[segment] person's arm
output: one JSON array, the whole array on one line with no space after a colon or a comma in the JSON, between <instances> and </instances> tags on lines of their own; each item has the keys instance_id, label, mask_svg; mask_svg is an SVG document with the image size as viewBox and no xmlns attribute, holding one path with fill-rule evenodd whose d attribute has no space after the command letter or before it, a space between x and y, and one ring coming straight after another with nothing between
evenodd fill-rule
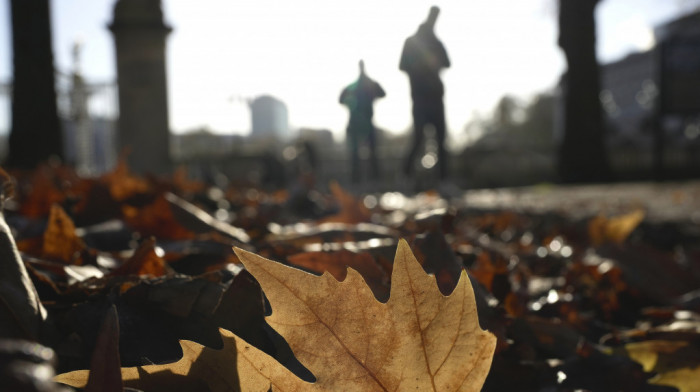
<instances>
[{"instance_id":1,"label":"person's arm","mask_svg":"<svg viewBox=\"0 0 700 392\"><path fill-rule=\"evenodd\" d=\"M451 65L448 55L444 46L441 41L439 43L441 66L443 68L449 68Z\"/></svg>"},{"instance_id":2,"label":"person's arm","mask_svg":"<svg viewBox=\"0 0 700 392\"><path fill-rule=\"evenodd\" d=\"M374 82L375 88L375 96L378 98L385 97L386 95L386 94L384 90L379 84L379 83Z\"/></svg>"},{"instance_id":3,"label":"person's arm","mask_svg":"<svg viewBox=\"0 0 700 392\"><path fill-rule=\"evenodd\" d=\"M411 50L409 38L404 43L400 60L399 69L405 72L409 72L410 67L411 68L410 64L413 60L411 59L413 50Z\"/></svg>"},{"instance_id":4,"label":"person's arm","mask_svg":"<svg viewBox=\"0 0 700 392\"><path fill-rule=\"evenodd\" d=\"M348 89L346 88L344 88L341 93L339 99L339 103L344 105L347 103L345 102Z\"/></svg>"}]
</instances>

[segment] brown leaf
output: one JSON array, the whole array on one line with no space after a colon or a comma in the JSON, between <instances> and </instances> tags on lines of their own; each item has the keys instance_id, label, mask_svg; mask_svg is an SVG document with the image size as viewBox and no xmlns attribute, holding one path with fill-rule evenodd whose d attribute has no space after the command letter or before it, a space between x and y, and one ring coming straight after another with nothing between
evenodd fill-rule
<instances>
[{"instance_id":1,"label":"brown leaf","mask_svg":"<svg viewBox=\"0 0 700 392\"><path fill-rule=\"evenodd\" d=\"M170 203L170 208L174 217L182 226L191 231L197 233L208 233L215 232L239 241L244 243L249 242L250 238L244 230L233 226L225 222L215 218L203 210L172 193L167 192L164 196L166 200Z\"/></svg>"},{"instance_id":2,"label":"brown leaf","mask_svg":"<svg viewBox=\"0 0 700 392\"><path fill-rule=\"evenodd\" d=\"M122 154L113 171L105 174L101 178L101 180L108 185L112 197L117 201L123 201L135 195L151 192L151 187L147 181L139 177L133 176L130 172L127 163L125 154Z\"/></svg>"},{"instance_id":3,"label":"brown leaf","mask_svg":"<svg viewBox=\"0 0 700 392\"><path fill-rule=\"evenodd\" d=\"M79 254L87 247L75 232L75 225L71 219L59 205L54 204L51 209L46 230L43 235L42 256L54 260L62 262L66 264L74 264L81 265L82 261Z\"/></svg>"},{"instance_id":4,"label":"brown leaf","mask_svg":"<svg viewBox=\"0 0 700 392\"><path fill-rule=\"evenodd\" d=\"M430 230L424 234L416 236L411 245L411 247L418 261L426 272L435 275L437 280L437 284L441 292L446 295L453 291L461 275L462 267L461 262L457 257L447 242L443 233L439 230Z\"/></svg>"},{"instance_id":5,"label":"brown leaf","mask_svg":"<svg viewBox=\"0 0 700 392\"><path fill-rule=\"evenodd\" d=\"M489 370L496 342L495 336L479 328L473 291L465 271L451 296L445 297L439 292L435 280L424 272L405 241L400 241L394 264L390 300L385 304L378 302L357 272L349 268L345 281L339 282L329 274L318 277L271 261L238 248L237 253L247 268L261 284L273 308L268 323L284 336L300 361L315 375L316 383L302 381L269 356L227 331L221 330L224 346L223 350L213 350L192 342L181 341L184 357L174 364L121 369L126 386L141 388L156 375L186 376L188 381L203 380L212 391L303 391L307 390L342 391L479 391ZM55 380L77 387L83 386L88 372L81 371L58 375Z\"/></svg>"},{"instance_id":6,"label":"brown leaf","mask_svg":"<svg viewBox=\"0 0 700 392\"><path fill-rule=\"evenodd\" d=\"M60 190L56 184L55 174L49 166L43 166L36 169L32 175L31 181L28 185L28 189L25 190L26 197L22 202L20 208L21 214L28 217L37 218L44 218L49 212L54 204L61 203L65 200L65 194ZM19 191L25 188L20 188Z\"/></svg>"},{"instance_id":7,"label":"brown leaf","mask_svg":"<svg viewBox=\"0 0 700 392\"><path fill-rule=\"evenodd\" d=\"M14 183L12 179L9 174L5 172L1 167L0 170L0 211L4 206L5 201L13 197L14 195Z\"/></svg>"},{"instance_id":8,"label":"brown leaf","mask_svg":"<svg viewBox=\"0 0 700 392\"><path fill-rule=\"evenodd\" d=\"M361 274L377 299L384 302L388 297L389 293L389 286L388 277L369 253L364 252L360 253L356 253L346 250L342 250L334 252L309 252L296 254L288 257L289 263L321 274L327 271L339 281L345 280L347 273L347 268L351 267Z\"/></svg>"},{"instance_id":9,"label":"brown leaf","mask_svg":"<svg viewBox=\"0 0 700 392\"><path fill-rule=\"evenodd\" d=\"M170 202L166 199L164 195L159 195L152 203L141 208L138 208L126 205L122 209L124 219L128 225L145 236L154 236L160 239L179 240L190 239L194 237L194 233L187 229L177 222L170 206Z\"/></svg>"},{"instance_id":10,"label":"brown leaf","mask_svg":"<svg viewBox=\"0 0 700 392\"><path fill-rule=\"evenodd\" d=\"M176 188L185 193L191 194L204 191L203 190L207 187L203 182L194 180L188 178L187 167L183 165L179 165L175 170L172 177L172 183Z\"/></svg>"},{"instance_id":11,"label":"brown leaf","mask_svg":"<svg viewBox=\"0 0 700 392\"><path fill-rule=\"evenodd\" d=\"M155 249L156 240L153 236L142 242L142 243L132 256L122 265L110 273L111 276L140 275L147 275L157 277L167 274L170 270L164 260L156 254Z\"/></svg>"},{"instance_id":12,"label":"brown leaf","mask_svg":"<svg viewBox=\"0 0 700 392\"><path fill-rule=\"evenodd\" d=\"M4 219L0 202L0 336L7 338L13 337L26 339L37 340L46 317L46 311L42 304L20 256L9 228ZM6 200L12 193L9 176L0 168L0 200Z\"/></svg>"},{"instance_id":13,"label":"brown leaf","mask_svg":"<svg viewBox=\"0 0 700 392\"><path fill-rule=\"evenodd\" d=\"M371 215L368 209L364 206L363 202L344 190L337 182L334 181L330 183L330 189L333 196L336 200L340 207L340 212L335 215L327 217L319 221L319 223L332 222L354 224L370 221Z\"/></svg>"},{"instance_id":14,"label":"brown leaf","mask_svg":"<svg viewBox=\"0 0 700 392\"><path fill-rule=\"evenodd\" d=\"M123 389L120 367L119 342L119 319L116 308L113 304L108 311L103 321L92 356L90 367L90 374L86 388L86 392L121 392Z\"/></svg>"}]
</instances>

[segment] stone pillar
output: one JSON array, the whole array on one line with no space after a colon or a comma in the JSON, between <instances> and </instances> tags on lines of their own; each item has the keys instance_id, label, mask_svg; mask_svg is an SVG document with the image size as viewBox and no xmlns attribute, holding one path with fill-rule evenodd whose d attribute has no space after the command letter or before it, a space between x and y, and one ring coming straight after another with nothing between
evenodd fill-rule
<instances>
[{"instance_id":1,"label":"stone pillar","mask_svg":"<svg viewBox=\"0 0 700 392\"><path fill-rule=\"evenodd\" d=\"M120 151L129 149L128 161L130 168L137 173L165 174L170 171L168 106L167 99L167 83L165 63L165 52L166 38L172 29L164 23L160 0L118 0L115 5L113 22L109 26L115 40L119 97L118 147Z\"/></svg>"}]
</instances>

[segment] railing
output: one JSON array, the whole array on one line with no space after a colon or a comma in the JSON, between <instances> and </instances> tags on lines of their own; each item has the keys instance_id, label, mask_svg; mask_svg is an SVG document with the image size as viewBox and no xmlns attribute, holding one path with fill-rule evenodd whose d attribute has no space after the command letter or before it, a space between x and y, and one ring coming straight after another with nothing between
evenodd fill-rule
<instances>
[{"instance_id":1,"label":"railing","mask_svg":"<svg viewBox=\"0 0 700 392\"><path fill-rule=\"evenodd\" d=\"M56 79L57 107L62 126L64 146L64 155L66 162L76 166L83 175L95 175L110 169L114 164L116 157L115 144L116 122L119 116L117 92L117 86L115 82L96 83L92 82L84 82L78 87L74 80L73 75L57 72ZM7 154L7 143L6 139L10 132L11 124L12 81L0 82L0 160ZM77 115L76 104L80 104L82 99L84 116ZM81 93L84 97L80 98Z\"/></svg>"}]
</instances>

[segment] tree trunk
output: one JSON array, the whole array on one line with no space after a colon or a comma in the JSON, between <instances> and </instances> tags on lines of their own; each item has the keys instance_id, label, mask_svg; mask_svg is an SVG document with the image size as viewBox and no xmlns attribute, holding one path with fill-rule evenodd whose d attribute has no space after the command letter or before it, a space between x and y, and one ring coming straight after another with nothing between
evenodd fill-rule
<instances>
[{"instance_id":1,"label":"tree trunk","mask_svg":"<svg viewBox=\"0 0 700 392\"><path fill-rule=\"evenodd\" d=\"M595 29L594 10L599 0L560 0L559 19L559 45L565 53L568 68L563 80L564 118L564 134L559 150L558 168L561 180L570 183L593 182L603 182L611 180L611 172L605 148L602 109L599 99L600 87L600 79L595 47Z\"/></svg>"},{"instance_id":2,"label":"tree trunk","mask_svg":"<svg viewBox=\"0 0 700 392\"><path fill-rule=\"evenodd\" d=\"M10 0L13 38L13 59L14 75L12 105L12 122L9 140L9 155L6 165L10 167L30 169L52 156L62 157L62 135L57 110L49 6L49 0Z\"/></svg>"}]
</instances>

